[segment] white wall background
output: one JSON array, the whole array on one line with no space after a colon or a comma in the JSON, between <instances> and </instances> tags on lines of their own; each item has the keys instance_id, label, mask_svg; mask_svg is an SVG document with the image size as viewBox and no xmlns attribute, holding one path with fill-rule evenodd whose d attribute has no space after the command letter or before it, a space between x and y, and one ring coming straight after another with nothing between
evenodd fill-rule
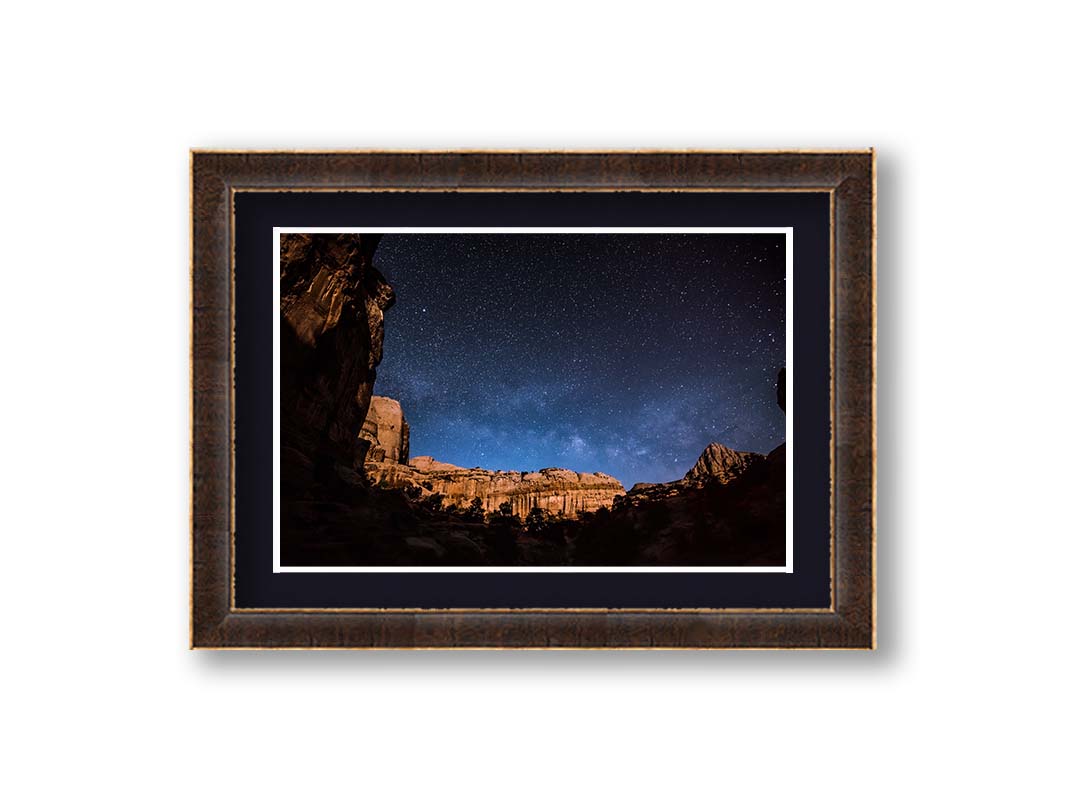
<instances>
[{"instance_id":1,"label":"white wall background","mask_svg":"<svg viewBox=\"0 0 1067 800\"><path fill-rule=\"evenodd\" d=\"M383 3L264 2L240 6L217 2L11 4L2 12L2 215L2 525L4 794L10 797L872 797L1046 797L1062 791L1063 723L1063 394L1065 223L1062 23L1051 4L819 3ZM879 147L880 383L880 650L875 653L194 653L187 651L188 147Z\"/></svg>"}]
</instances>

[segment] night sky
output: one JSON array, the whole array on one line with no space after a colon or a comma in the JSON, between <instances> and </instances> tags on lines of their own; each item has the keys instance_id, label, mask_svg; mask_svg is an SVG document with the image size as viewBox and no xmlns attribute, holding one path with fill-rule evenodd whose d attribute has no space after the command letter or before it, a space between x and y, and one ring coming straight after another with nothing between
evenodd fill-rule
<instances>
[{"instance_id":1,"label":"night sky","mask_svg":"<svg viewBox=\"0 0 1067 800\"><path fill-rule=\"evenodd\" d=\"M374 393L399 399L410 426L410 452L467 467L531 471L551 466L612 474L628 489L635 482L664 482L682 477L712 440L737 449L767 453L785 440L785 416L776 403L777 372L785 363L785 235L777 234L385 234L373 262L396 290L397 304L386 313L384 353Z\"/></svg>"}]
</instances>

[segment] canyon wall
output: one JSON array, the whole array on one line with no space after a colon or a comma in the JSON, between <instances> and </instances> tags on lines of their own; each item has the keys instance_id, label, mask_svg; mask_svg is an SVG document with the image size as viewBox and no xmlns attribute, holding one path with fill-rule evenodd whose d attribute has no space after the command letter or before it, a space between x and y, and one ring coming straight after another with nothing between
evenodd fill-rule
<instances>
[{"instance_id":1,"label":"canyon wall","mask_svg":"<svg viewBox=\"0 0 1067 800\"><path fill-rule=\"evenodd\" d=\"M299 461L319 469L333 464L359 469L369 444L357 437L370 405L384 334L384 313L396 300L392 288L370 263L380 236L361 234L282 234L281 239L281 431L283 455L299 455Z\"/></svg>"},{"instance_id":2,"label":"canyon wall","mask_svg":"<svg viewBox=\"0 0 1067 800\"><path fill-rule=\"evenodd\" d=\"M380 396L373 396L359 436L360 439L368 442L368 449L364 461L369 462L404 465L408 463L409 447L409 426L405 419L399 402L391 398Z\"/></svg>"},{"instance_id":3,"label":"canyon wall","mask_svg":"<svg viewBox=\"0 0 1067 800\"><path fill-rule=\"evenodd\" d=\"M404 489L422 499L434 494L442 495L442 505L469 506L473 498L479 498L487 512L495 511L505 502L510 503L514 514L524 518L536 506L551 514L575 519L583 511L591 512L611 506L616 496L624 494L623 486L614 478L603 473L581 473L559 468L547 468L537 472L493 471L482 469L469 469L436 461L429 457L415 457L408 466L381 462L366 462L365 469L369 480L380 487Z\"/></svg>"}]
</instances>

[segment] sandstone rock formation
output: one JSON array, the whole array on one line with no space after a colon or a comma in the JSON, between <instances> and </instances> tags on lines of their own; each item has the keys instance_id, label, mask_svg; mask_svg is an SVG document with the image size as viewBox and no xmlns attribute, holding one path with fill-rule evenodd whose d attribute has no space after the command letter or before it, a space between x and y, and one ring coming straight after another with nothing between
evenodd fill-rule
<instances>
[{"instance_id":1,"label":"sandstone rock formation","mask_svg":"<svg viewBox=\"0 0 1067 800\"><path fill-rule=\"evenodd\" d=\"M721 444L713 442L707 446L692 469L682 479L687 482L702 484L713 482L725 485L738 478L755 462L762 460L764 456L756 453L736 451Z\"/></svg>"},{"instance_id":2,"label":"sandstone rock formation","mask_svg":"<svg viewBox=\"0 0 1067 800\"><path fill-rule=\"evenodd\" d=\"M376 369L381 359L384 331L383 314L394 302L394 291L370 262L380 236L361 234L283 234L281 240L281 431L284 463L288 461L312 465L317 472L331 465L359 468L368 444L357 437L371 402Z\"/></svg>"},{"instance_id":3,"label":"sandstone rock formation","mask_svg":"<svg viewBox=\"0 0 1067 800\"><path fill-rule=\"evenodd\" d=\"M435 494L442 495L441 506L467 507L475 498L479 498L486 512L496 511L505 502L510 503L514 514L524 518L535 506L551 514L575 519L579 513L612 506L615 496L625 494L622 485L612 476L602 473L578 473L567 469L549 468L536 472L494 471L478 468L471 469L439 461L429 456L408 457L409 431L399 402L389 398L374 396L360 436L369 443L363 469L372 484L384 489L403 489L414 499L423 499Z\"/></svg>"},{"instance_id":4,"label":"sandstone rock formation","mask_svg":"<svg viewBox=\"0 0 1067 800\"><path fill-rule=\"evenodd\" d=\"M487 512L495 511L505 502L510 503L514 514L524 517L536 506L551 514L575 519L582 512L611 506L615 497L624 494L623 486L614 478L603 473L578 473L567 469L549 468L527 473L468 469L436 461L428 457L416 457L406 466L395 464L366 462L365 467L369 481L381 487L405 489L418 497L424 498L434 494L442 495L442 505L466 506L475 498L480 498Z\"/></svg>"},{"instance_id":5,"label":"sandstone rock formation","mask_svg":"<svg viewBox=\"0 0 1067 800\"><path fill-rule=\"evenodd\" d=\"M391 398L380 396L372 396L370 406L358 437L368 442L368 448L364 461L371 462L404 465L408 463L409 447L409 426L405 419L399 402Z\"/></svg>"},{"instance_id":6,"label":"sandstone rock formation","mask_svg":"<svg viewBox=\"0 0 1067 800\"><path fill-rule=\"evenodd\" d=\"M438 461L432 457L428 456L417 456L409 459L409 465L417 470L426 471L450 471L461 470L465 468L444 462Z\"/></svg>"}]
</instances>

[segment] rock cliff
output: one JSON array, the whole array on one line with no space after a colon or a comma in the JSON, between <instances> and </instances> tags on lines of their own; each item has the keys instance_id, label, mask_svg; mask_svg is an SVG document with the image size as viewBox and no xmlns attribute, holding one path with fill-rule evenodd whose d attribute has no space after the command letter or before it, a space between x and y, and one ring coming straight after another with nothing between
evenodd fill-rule
<instances>
[{"instance_id":1,"label":"rock cliff","mask_svg":"<svg viewBox=\"0 0 1067 800\"><path fill-rule=\"evenodd\" d=\"M575 519L580 512L591 511L611 506L616 496L624 494L623 486L612 476L601 473L578 473L567 469L549 468L536 472L494 471L482 469L468 469L436 461L428 457L416 457L407 465L366 462L365 467L369 481L381 487L405 489L414 497L425 498L435 494L442 495L442 505L468 506L474 498L479 498L487 512L495 511L505 502L510 503L514 514L524 518L536 506L551 514Z\"/></svg>"},{"instance_id":2,"label":"rock cliff","mask_svg":"<svg viewBox=\"0 0 1067 800\"><path fill-rule=\"evenodd\" d=\"M391 398L380 396L372 396L370 406L359 435L360 439L368 442L368 449L364 461L369 462L406 465L408 461L409 449L409 426L405 419L399 402Z\"/></svg>"},{"instance_id":3,"label":"rock cliff","mask_svg":"<svg viewBox=\"0 0 1067 800\"><path fill-rule=\"evenodd\" d=\"M384 313L396 300L392 288L370 262L380 236L360 234L283 234L281 238L281 405L282 450L320 471L333 465L360 468L368 444L357 437L370 406L376 370L382 356Z\"/></svg>"}]
</instances>

